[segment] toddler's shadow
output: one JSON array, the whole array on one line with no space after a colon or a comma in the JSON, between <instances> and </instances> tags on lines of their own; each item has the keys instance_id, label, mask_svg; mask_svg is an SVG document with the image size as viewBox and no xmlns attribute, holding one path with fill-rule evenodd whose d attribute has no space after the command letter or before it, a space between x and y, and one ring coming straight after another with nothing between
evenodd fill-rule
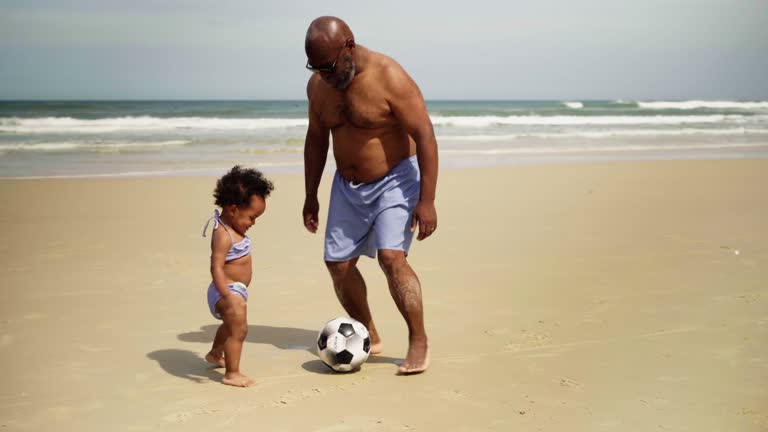
<instances>
[{"instance_id":1,"label":"toddler's shadow","mask_svg":"<svg viewBox=\"0 0 768 432\"><path fill-rule=\"evenodd\" d=\"M198 383L204 383L210 381L220 382L222 378L222 373L212 369L210 365L200 358L199 354L191 351L178 349L166 349L164 350L159 350L148 353L147 357L158 362L159 366L169 374Z\"/></svg>"}]
</instances>

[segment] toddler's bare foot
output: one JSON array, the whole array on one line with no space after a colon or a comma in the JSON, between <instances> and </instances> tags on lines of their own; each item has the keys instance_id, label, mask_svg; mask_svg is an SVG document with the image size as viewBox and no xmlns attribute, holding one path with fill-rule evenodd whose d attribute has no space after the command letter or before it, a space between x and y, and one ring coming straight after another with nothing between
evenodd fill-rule
<instances>
[{"instance_id":1,"label":"toddler's bare foot","mask_svg":"<svg viewBox=\"0 0 768 432\"><path fill-rule=\"evenodd\" d=\"M206 354L205 359L208 363L215 365L218 367L225 367L225 363L223 355L224 354L217 356L212 352L208 352L210 353Z\"/></svg>"},{"instance_id":2,"label":"toddler's bare foot","mask_svg":"<svg viewBox=\"0 0 768 432\"><path fill-rule=\"evenodd\" d=\"M380 340L376 343L372 343L370 349L370 354L374 355L383 352L383 344Z\"/></svg>"},{"instance_id":3,"label":"toddler's bare foot","mask_svg":"<svg viewBox=\"0 0 768 432\"><path fill-rule=\"evenodd\" d=\"M256 385L257 383L255 380L239 372L227 373L223 376L222 383L228 385L239 387L250 387Z\"/></svg>"},{"instance_id":4,"label":"toddler's bare foot","mask_svg":"<svg viewBox=\"0 0 768 432\"><path fill-rule=\"evenodd\" d=\"M370 347L370 354L374 355L379 354L383 351L383 344L379 335L374 327L369 333L371 346Z\"/></svg>"},{"instance_id":5,"label":"toddler's bare foot","mask_svg":"<svg viewBox=\"0 0 768 432\"><path fill-rule=\"evenodd\" d=\"M429 350L426 341L422 342L411 342L407 355L403 363L399 369L397 374L404 375L410 375L424 372L429 367Z\"/></svg>"}]
</instances>

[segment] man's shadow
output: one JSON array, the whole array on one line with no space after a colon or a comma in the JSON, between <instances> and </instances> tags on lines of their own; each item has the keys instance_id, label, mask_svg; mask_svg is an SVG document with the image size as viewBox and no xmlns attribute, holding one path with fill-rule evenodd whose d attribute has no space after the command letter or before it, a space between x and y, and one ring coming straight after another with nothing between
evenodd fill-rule
<instances>
[{"instance_id":1,"label":"man's shadow","mask_svg":"<svg viewBox=\"0 0 768 432\"><path fill-rule=\"evenodd\" d=\"M318 331L288 327L277 327L262 325L249 325L246 343L268 344L282 350L302 350L311 353L315 359L305 362L301 366L305 371L321 374L328 374L335 373L317 357L316 342ZM148 354L149 358L158 362L161 368L172 375L198 382L204 382L209 380L220 381L224 373L215 369L202 358L199 353L191 351L175 349L153 351ZM186 342L193 342L209 344L213 341L218 325L207 325L202 327L197 331L183 333L178 336L179 340ZM367 363L387 363L397 365L400 359L385 356L373 355L368 358Z\"/></svg>"},{"instance_id":2,"label":"man's shadow","mask_svg":"<svg viewBox=\"0 0 768 432\"><path fill-rule=\"evenodd\" d=\"M289 327L277 327L262 325L249 325L245 342L249 343L264 344L271 345L279 349L286 350L303 350L315 353L314 348L318 332L309 330ZM179 340L186 342L193 342L211 344L214 338L219 325L204 325L197 331L183 333L178 336Z\"/></svg>"}]
</instances>

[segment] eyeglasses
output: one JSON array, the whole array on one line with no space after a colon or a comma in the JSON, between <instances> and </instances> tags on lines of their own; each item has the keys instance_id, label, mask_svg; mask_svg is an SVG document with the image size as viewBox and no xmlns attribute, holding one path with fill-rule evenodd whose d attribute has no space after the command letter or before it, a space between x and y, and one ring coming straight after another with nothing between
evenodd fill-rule
<instances>
[{"instance_id":1,"label":"eyeglasses","mask_svg":"<svg viewBox=\"0 0 768 432\"><path fill-rule=\"evenodd\" d=\"M317 67L310 64L309 60L307 61L306 68L314 72L323 73L330 73L334 71L340 56L344 49L349 46L350 41L346 41L332 63L326 66L319 66Z\"/></svg>"}]
</instances>

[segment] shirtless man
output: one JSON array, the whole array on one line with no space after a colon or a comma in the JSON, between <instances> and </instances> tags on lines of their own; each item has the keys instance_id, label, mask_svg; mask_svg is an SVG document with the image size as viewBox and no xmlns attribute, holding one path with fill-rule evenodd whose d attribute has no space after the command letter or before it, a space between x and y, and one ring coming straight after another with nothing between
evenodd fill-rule
<instances>
[{"instance_id":1,"label":"shirtless man","mask_svg":"<svg viewBox=\"0 0 768 432\"><path fill-rule=\"evenodd\" d=\"M304 151L306 196L303 211L303 223L311 233L317 232L319 206L317 194L329 147L329 134L333 135L333 151L337 168L332 187L325 239L325 261L332 278L337 297L349 315L364 324L371 333L372 353L381 353L382 345L368 306L366 284L356 265L360 254L376 258L387 279L390 292L409 329L409 351L399 370L399 374L413 374L425 371L429 362L428 341L424 326L421 288L419 280L406 259L414 233L418 226L418 241L431 236L437 227L437 217L434 203L438 168L437 146L432 125L419 88L399 64L389 57L356 44L350 28L340 18L324 16L313 20L306 34L305 49L308 59L307 68L314 72L308 82L309 122Z\"/></svg>"}]
</instances>

